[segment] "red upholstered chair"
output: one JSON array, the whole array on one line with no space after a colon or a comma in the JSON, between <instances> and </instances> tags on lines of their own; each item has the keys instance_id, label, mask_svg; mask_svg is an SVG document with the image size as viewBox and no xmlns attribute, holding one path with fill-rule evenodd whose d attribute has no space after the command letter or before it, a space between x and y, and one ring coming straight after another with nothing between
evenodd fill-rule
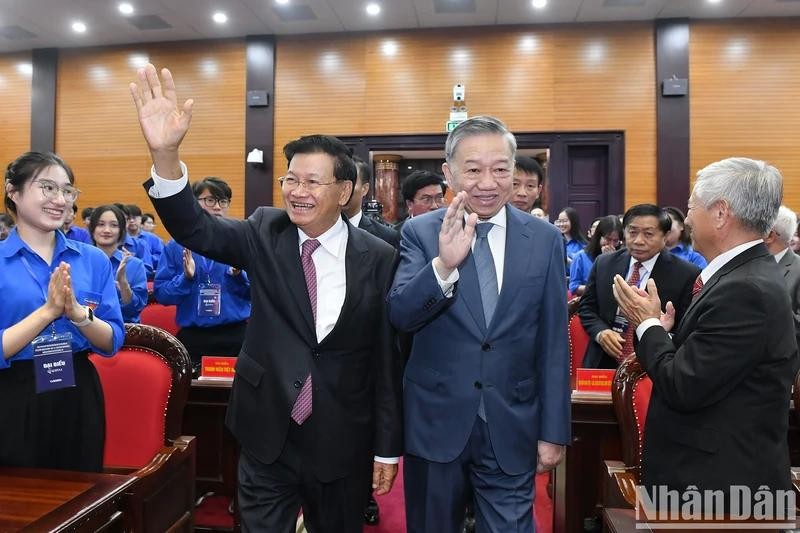
<instances>
[{"instance_id":1,"label":"red upholstered chair","mask_svg":"<svg viewBox=\"0 0 800 533\"><path fill-rule=\"evenodd\" d=\"M106 423L104 467L107 472L134 475L137 480L126 493L126 507L130 530L138 532L193 531L192 514L194 506L195 460L195 438L180 435L183 412L191 383L190 360L185 348L176 338L161 329L141 324L126 324L125 344L113 358L106 358L95 355L90 357L97 370L103 388Z\"/></svg>"},{"instance_id":2,"label":"red upholstered chair","mask_svg":"<svg viewBox=\"0 0 800 533\"><path fill-rule=\"evenodd\" d=\"M640 482L644 430L652 389L652 382L635 356L631 356L622 363L617 370L612 386L612 400L620 431L623 461L605 461L609 477L614 479L615 483L607 483L607 490L603 500L609 506L620 506L620 496L628 506L633 507L636 501L635 486ZM611 494L615 485L618 490L618 494Z\"/></svg>"},{"instance_id":3,"label":"red upholstered chair","mask_svg":"<svg viewBox=\"0 0 800 533\"><path fill-rule=\"evenodd\" d=\"M141 323L157 327L162 329L172 335L176 335L179 328L176 322L176 306L172 305L167 306L157 303L150 303L143 308L140 318Z\"/></svg>"},{"instance_id":4,"label":"red upholstered chair","mask_svg":"<svg viewBox=\"0 0 800 533\"><path fill-rule=\"evenodd\" d=\"M576 369L581 368L587 347L590 340L588 335L583 327L577 314L575 314L570 317L568 330L570 359L570 376L574 379Z\"/></svg>"}]
</instances>

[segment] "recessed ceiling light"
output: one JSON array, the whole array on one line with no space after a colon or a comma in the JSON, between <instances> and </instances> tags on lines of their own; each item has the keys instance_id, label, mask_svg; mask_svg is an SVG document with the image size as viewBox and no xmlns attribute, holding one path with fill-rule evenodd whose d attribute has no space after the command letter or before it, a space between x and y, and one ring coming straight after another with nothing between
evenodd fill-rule
<instances>
[{"instance_id":1,"label":"recessed ceiling light","mask_svg":"<svg viewBox=\"0 0 800 533\"><path fill-rule=\"evenodd\" d=\"M124 15L130 15L134 13L134 7L129 3L119 3L118 8L119 12Z\"/></svg>"},{"instance_id":2,"label":"recessed ceiling light","mask_svg":"<svg viewBox=\"0 0 800 533\"><path fill-rule=\"evenodd\" d=\"M212 19L218 24L223 24L227 22L228 18L226 14L222 12L217 12L213 14Z\"/></svg>"},{"instance_id":3,"label":"recessed ceiling light","mask_svg":"<svg viewBox=\"0 0 800 533\"><path fill-rule=\"evenodd\" d=\"M532 0L532 4L531 2L532 7L536 9L541 9L547 6L547 0Z\"/></svg>"},{"instance_id":4,"label":"recessed ceiling light","mask_svg":"<svg viewBox=\"0 0 800 533\"><path fill-rule=\"evenodd\" d=\"M277 5L285 5L289 4L289 0L275 0Z\"/></svg>"},{"instance_id":5,"label":"recessed ceiling light","mask_svg":"<svg viewBox=\"0 0 800 533\"><path fill-rule=\"evenodd\" d=\"M366 7L366 11L368 15L373 16L377 16L381 11L381 7L379 4L375 3L369 3Z\"/></svg>"},{"instance_id":6,"label":"recessed ceiling light","mask_svg":"<svg viewBox=\"0 0 800 533\"><path fill-rule=\"evenodd\" d=\"M17 69L19 73L26 75L31 75L33 71L33 68L31 63L20 63L18 64L17 65Z\"/></svg>"},{"instance_id":7,"label":"recessed ceiling light","mask_svg":"<svg viewBox=\"0 0 800 533\"><path fill-rule=\"evenodd\" d=\"M382 46L382 50L383 54L389 56L393 56L397 53L398 47L397 42L389 40L384 42Z\"/></svg>"},{"instance_id":8,"label":"recessed ceiling light","mask_svg":"<svg viewBox=\"0 0 800 533\"><path fill-rule=\"evenodd\" d=\"M84 22L78 21L74 21L76 22L73 22L71 27L74 32L79 33L84 33L87 31L87 27Z\"/></svg>"},{"instance_id":9,"label":"recessed ceiling light","mask_svg":"<svg viewBox=\"0 0 800 533\"><path fill-rule=\"evenodd\" d=\"M713 4L717 4L721 3L722 0L708 0L708 2Z\"/></svg>"}]
</instances>

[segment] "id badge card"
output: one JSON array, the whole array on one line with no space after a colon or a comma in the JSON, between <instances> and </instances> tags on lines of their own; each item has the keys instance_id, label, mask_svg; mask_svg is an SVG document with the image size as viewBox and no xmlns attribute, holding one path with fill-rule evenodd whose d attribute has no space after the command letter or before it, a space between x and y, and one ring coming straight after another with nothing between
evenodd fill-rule
<instances>
[{"instance_id":1,"label":"id badge card","mask_svg":"<svg viewBox=\"0 0 800 533\"><path fill-rule=\"evenodd\" d=\"M624 336L627 329L629 323L627 319L621 312L618 307L617 312L615 317L614 322L611 329L616 332L623 336Z\"/></svg>"},{"instance_id":2,"label":"id badge card","mask_svg":"<svg viewBox=\"0 0 800 533\"><path fill-rule=\"evenodd\" d=\"M35 376L36 392L41 393L75 386L72 345L71 346L72 336L69 332L58 334L44 335L37 337L32 341L33 355L33 363Z\"/></svg>"},{"instance_id":3,"label":"id badge card","mask_svg":"<svg viewBox=\"0 0 800 533\"><path fill-rule=\"evenodd\" d=\"M220 315L221 311L221 284L216 284L206 283L199 286L198 306L197 311L199 317L215 317Z\"/></svg>"}]
</instances>

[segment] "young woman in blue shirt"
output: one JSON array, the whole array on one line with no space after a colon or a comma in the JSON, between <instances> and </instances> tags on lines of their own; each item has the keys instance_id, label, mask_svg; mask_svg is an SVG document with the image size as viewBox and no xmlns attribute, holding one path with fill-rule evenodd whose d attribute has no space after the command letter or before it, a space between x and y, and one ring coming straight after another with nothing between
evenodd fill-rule
<instances>
[{"instance_id":1,"label":"young woman in blue shirt","mask_svg":"<svg viewBox=\"0 0 800 533\"><path fill-rule=\"evenodd\" d=\"M115 274L116 285L123 318L126 323L139 323L141 313L148 301L147 279L144 263L130 252L120 248L125 239L125 215L120 209L113 205L103 205L94 209L89 221L89 230L95 245L109 257Z\"/></svg>"},{"instance_id":2,"label":"young woman in blue shirt","mask_svg":"<svg viewBox=\"0 0 800 533\"><path fill-rule=\"evenodd\" d=\"M124 342L124 330L110 262L102 253L91 245L67 239L60 230L66 214L70 212L79 192L74 186L74 174L62 159L51 153L28 152L8 165L5 177L5 208L15 217L17 225L0 247L0 292L3 298L3 311L0 315L0 403L0 426L4 435L0 441L0 465L90 471L100 471L102 467L105 422L102 390L95 369L86 356L91 352L112 356Z\"/></svg>"},{"instance_id":3,"label":"young woman in blue shirt","mask_svg":"<svg viewBox=\"0 0 800 533\"><path fill-rule=\"evenodd\" d=\"M682 211L675 207L665 207L664 209L668 214L673 222L670 230L666 235L666 248L674 255L697 266L702 269L707 266L707 261L701 254L695 251L691 245L691 239L685 226L685 217Z\"/></svg>"},{"instance_id":4,"label":"young woman in blue shirt","mask_svg":"<svg viewBox=\"0 0 800 533\"><path fill-rule=\"evenodd\" d=\"M610 215L599 219L588 245L574 257L570 269L569 291L575 296L581 296L585 290L585 286L588 280L594 262L601 253L612 253L620 248L623 229L618 216Z\"/></svg>"},{"instance_id":5,"label":"young woman in blue shirt","mask_svg":"<svg viewBox=\"0 0 800 533\"><path fill-rule=\"evenodd\" d=\"M577 254L586 246L587 242L580 225L580 220L577 212L574 208L568 207L560 212L554 223L557 228L561 231L565 244L566 266L566 273L569 274L571 264L575 255Z\"/></svg>"}]
</instances>

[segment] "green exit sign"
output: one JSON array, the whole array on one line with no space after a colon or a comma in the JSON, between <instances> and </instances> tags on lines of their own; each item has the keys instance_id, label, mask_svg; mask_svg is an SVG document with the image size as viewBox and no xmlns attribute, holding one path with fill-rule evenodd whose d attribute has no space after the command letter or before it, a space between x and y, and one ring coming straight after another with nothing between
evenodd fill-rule
<instances>
[{"instance_id":1,"label":"green exit sign","mask_svg":"<svg viewBox=\"0 0 800 533\"><path fill-rule=\"evenodd\" d=\"M459 124L463 121L458 120L460 121L450 121L446 122L446 132L450 132L454 130L458 124Z\"/></svg>"}]
</instances>

